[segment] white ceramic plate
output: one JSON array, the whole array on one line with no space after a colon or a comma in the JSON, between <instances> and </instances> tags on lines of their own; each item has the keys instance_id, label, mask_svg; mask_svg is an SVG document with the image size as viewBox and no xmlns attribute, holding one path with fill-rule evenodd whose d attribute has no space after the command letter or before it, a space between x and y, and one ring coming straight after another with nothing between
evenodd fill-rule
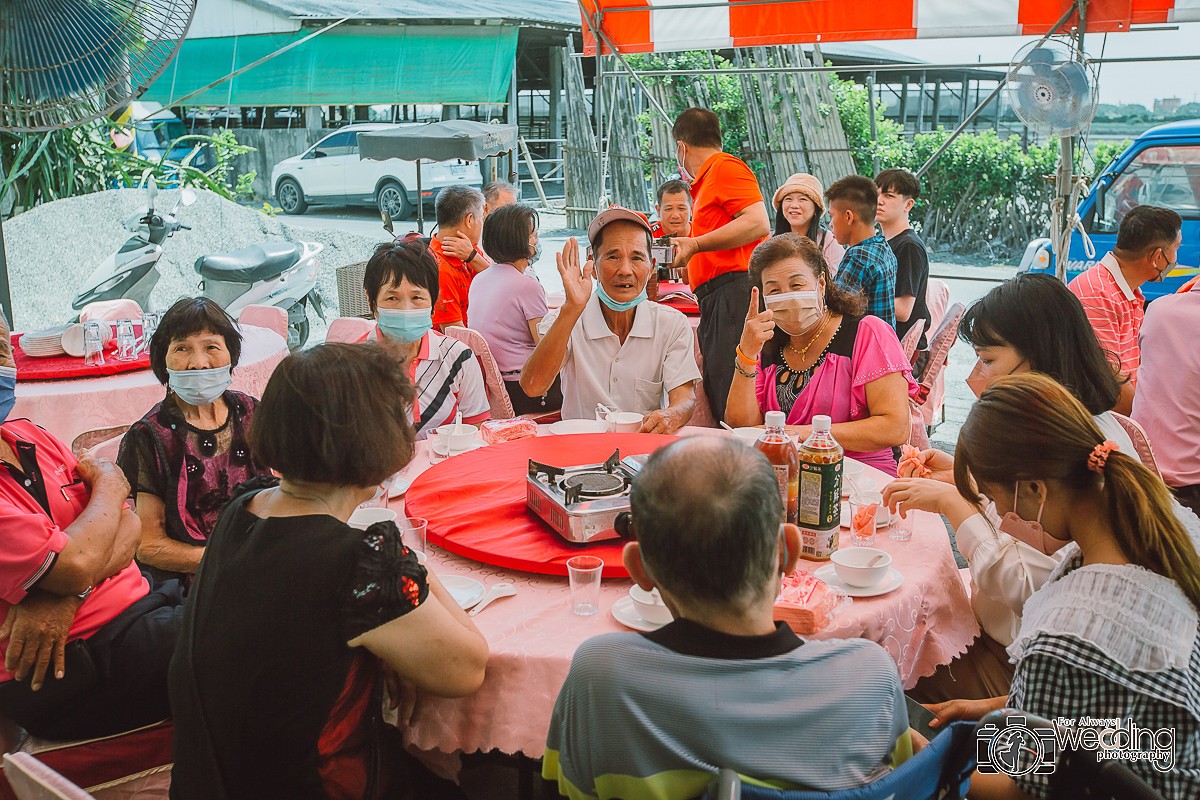
<instances>
[{"instance_id":1,"label":"white ceramic plate","mask_svg":"<svg viewBox=\"0 0 1200 800\"><path fill-rule=\"evenodd\" d=\"M443 585L452 597L464 610L477 603L483 596L485 592L484 584L477 580L462 576L450 575L448 576L438 576Z\"/></svg>"},{"instance_id":2,"label":"white ceramic plate","mask_svg":"<svg viewBox=\"0 0 1200 800\"><path fill-rule=\"evenodd\" d=\"M574 419L570 420L563 420L548 425L549 433L557 435L601 433L608 433L608 424L594 419Z\"/></svg>"},{"instance_id":3,"label":"white ceramic plate","mask_svg":"<svg viewBox=\"0 0 1200 800\"><path fill-rule=\"evenodd\" d=\"M632 629L643 632L652 632L662 627L662 625L643 620L637 613L632 598L626 595L615 602L611 609L612 616L621 624Z\"/></svg>"},{"instance_id":4,"label":"white ceramic plate","mask_svg":"<svg viewBox=\"0 0 1200 800\"><path fill-rule=\"evenodd\" d=\"M437 455L443 457L447 457L447 453L445 449L441 448L438 437L434 435L429 437L431 451ZM488 446L487 442L478 436L476 436L474 441L467 449L450 454L451 455L457 455L477 449Z\"/></svg>"},{"instance_id":5,"label":"white ceramic plate","mask_svg":"<svg viewBox=\"0 0 1200 800\"><path fill-rule=\"evenodd\" d=\"M879 596L893 591L901 586L903 582L903 575L894 568L889 568L888 573L883 580L871 587L853 587L843 583L837 575L834 564L828 564L814 571L813 575L826 583L830 586L844 590L849 596L863 598Z\"/></svg>"},{"instance_id":6,"label":"white ceramic plate","mask_svg":"<svg viewBox=\"0 0 1200 800\"><path fill-rule=\"evenodd\" d=\"M405 494L416 476L415 475L405 476L402 471L392 477L388 486L388 498L391 499Z\"/></svg>"},{"instance_id":7,"label":"white ceramic plate","mask_svg":"<svg viewBox=\"0 0 1200 800\"><path fill-rule=\"evenodd\" d=\"M876 513L876 528L881 529L887 527L890 523L890 511L882 504ZM846 498L841 501L841 528L846 529L850 528L851 515L849 502Z\"/></svg>"}]
</instances>

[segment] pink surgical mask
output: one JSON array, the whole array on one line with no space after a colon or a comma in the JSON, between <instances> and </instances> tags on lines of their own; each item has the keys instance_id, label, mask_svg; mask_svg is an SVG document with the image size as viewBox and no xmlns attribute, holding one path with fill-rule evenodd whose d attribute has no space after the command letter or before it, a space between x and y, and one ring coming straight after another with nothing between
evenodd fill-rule
<instances>
[{"instance_id":1,"label":"pink surgical mask","mask_svg":"<svg viewBox=\"0 0 1200 800\"><path fill-rule=\"evenodd\" d=\"M977 359L977 363L965 381L977 398L980 398L982 393L997 376L983 363L981 359ZM1012 375L1025 362L1023 360L1006 375Z\"/></svg>"},{"instance_id":2,"label":"pink surgical mask","mask_svg":"<svg viewBox=\"0 0 1200 800\"><path fill-rule=\"evenodd\" d=\"M1000 531L1009 535L1015 539L1047 555L1051 555L1067 544L1071 540L1061 540L1046 533L1042 527L1040 521L1044 508L1044 500L1040 506L1036 521L1031 522L1024 519L1017 514L1015 510L1019 488L1019 481L1014 485L1014 510L1005 514L999 527Z\"/></svg>"}]
</instances>

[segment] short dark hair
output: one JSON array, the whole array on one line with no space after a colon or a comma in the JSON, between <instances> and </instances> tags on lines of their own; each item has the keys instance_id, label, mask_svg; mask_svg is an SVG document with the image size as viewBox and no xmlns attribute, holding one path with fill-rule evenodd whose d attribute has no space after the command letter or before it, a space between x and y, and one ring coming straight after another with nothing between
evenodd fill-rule
<instances>
[{"instance_id":1,"label":"short dark hair","mask_svg":"<svg viewBox=\"0 0 1200 800\"><path fill-rule=\"evenodd\" d=\"M838 200L844 200L862 221L869 224L874 222L877 208L879 191L875 183L869 178L859 175L851 175L838 180L828 187L825 193L827 206L831 208L833 203Z\"/></svg>"},{"instance_id":2,"label":"short dark hair","mask_svg":"<svg viewBox=\"0 0 1200 800\"><path fill-rule=\"evenodd\" d=\"M515 186L507 181L501 180L496 180L489 183L483 187L482 192L486 202L490 205L497 199L501 193L506 191L511 193L519 200L518 192Z\"/></svg>"},{"instance_id":3,"label":"short dark hair","mask_svg":"<svg viewBox=\"0 0 1200 800\"><path fill-rule=\"evenodd\" d=\"M1179 214L1171 209L1147 205L1139 205L1130 210L1121 221L1118 230L1115 249L1134 254L1142 255L1155 248L1172 245L1181 229L1182 220Z\"/></svg>"},{"instance_id":4,"label":"short dark hair","mask_svg":"<svg viewBox=\"0 0 1200 800\"><path fill-rule=\"evenodd\" d=\"M1026 361L1032 371L1047 375L1062 385L1094 415L1113 410L1121 393L1115 370L1116 358L1103 352L1080 301L1062 282L1047 274L1022 273L994 288L967 309L959 323L958 334L962 340L976 347L1012 346Z\"/></svg>"},{"instance_id":5,"label":"short dark hair","mask_svg":"<svg viewBox=\"0 0 1200 800\"><path fill-rule=\"evenodd\" d=\"M720 124L718 116L712 111L705 108L693 107L685 110L677 117L672 129L672 135L675 140L683 142L692 147L701 147L721 149L722 145Z\"/></svg>"},{"instance_id":6,"label":"short dark hair","mask_svg":"<svg viewBox=\"0 0 1200 800\"><path fill-rule=\"evenodd\" d=\"M443 188L438 194L435 201L436 220L439 227L451 227L460 224L468 214L474 213L481 217L484 201L484 196L479 190L467 185L454 185Z\"/></svg>"},{"instance_id":7,"label":"short dark hair","mask_svg":"<svg viewBox=\"0 0 1200 800\"><path fill-rule=\"evenodd\" d=\"M634 531L644 563L655 582L674 595L704 604L727 604L742 607L762 597L778 567L780 526L784 518L779 486L772 466L762 453L731 437L695 437L676 441L654 452L633 481L630 500Z\"/></svg>"},{"instance_id":8,"label":"short dark hair","mask_svg":"<svg viewBox=\"0 0 1200 800\"><path fill-rule=\"evenodd\" d=\"M406 277L412 284L427 289L431 298L431 305L436 305L439 291L439 280L437 263L427 244L420 239L383 243L378 245L366 265L364 275L364 288L371 311L376 312L378 294L387 285L399 285Z\"/></svg>"},{"instance_id":9,"label":"short dark hair","mask_svg":"<svg viewBox=\"0 0 1200 800\"><path fill-rule=\"evenodd\" d=\"M768 238L756 247L750 257L748 271L750 286L758 288L760 311L765 307L762 276L766 269L786 259L799 258L808 263L818 281L824 275L825 287L824 300L827 308L834 313L854 317L863 315L866 310L866 299L861 290L853 291L844 288L835 281L821 248L811 238L788 232ZM765 344L762 353L764 366L783 363L782 349L788 345L790 337L777 325L773 337Z\"/></svg>"},{"instance_id":10,"label":"short dark hair","mask_svg":"<svg viewBox=\"0 0 1200 800\"><path fill-rule=\"evenodd\" d=\"M659 186L656 193L656 200L657 204L661 205L663 201L663 197L668 194L683 194L687 199L690 206L692 200L690 187L684 181L677 179L670 179Z\"/></svg>"},{"instance_id":11,"label":"short dark hair","mask_svg":"<svg viewBox=\"0 0 1200 800\"><path fill-rule=\"evenodd\" d=\"M510 264L518 260L530 258L529 235L538 227L539 216L536 210L524 203L516 203L503 206L493 211L484 221L482 240L482 244L489 257L498 263Z\"/></svg>"},{"instance_id":12,"label":"short dark hair","mask_svg":"<svg viewBox=\"0 0 1200 800\"><path fill-rule=\"evenodd\" d=\"M627 220L622 220L618 219L610 222L597 231L595 240L590 242L594 256L599 259L605 229L618 222L622 222L633 225L637 224ZM653 245L653 237L649 231L643 229L646 239L647 255L649 255Z\"/></svg>"},{"instance_id":13,"label":"short dark hair","mask_svg":"<svg viewBox=\"0 0 1200 800\"><path fill-rule=\"evenodd\" d=\"M156 378L165 386L169 380L166 364L166 354L172 342L205 332L221 336L224 340L230 355L230 366L237 367L240 358L242 337L233 319L215 300L205 297L179 299L164 314L150 341L148 353L152 370Z\"/></svg>"},{"instance_id":14,"label":"short dark hair","mask_svg":"<svg viewBox=\"0 0 1200 800\"><path fill-rule=\"evenodd\" d=\"M368 486L377 484L404 467L413 458L416 434L409 420L416 391L408 378L406 364L373 343L358 344L328 343L287 356L275 369L256 408L248 440L255 458L287 479L344 486Z\"/></svg>"},{"instance_id":15,"label":"short dark hair","mask_svg":"<svg viewBox=\"0 0 1200 800\"><path fill-rule=\"evenodd\" d=\"M914 200L920 196L920 181L914 174L902 169L888 169L882 171L876 176L874 182L880 194L890 192Z\"/></svg>"}]
</instances>

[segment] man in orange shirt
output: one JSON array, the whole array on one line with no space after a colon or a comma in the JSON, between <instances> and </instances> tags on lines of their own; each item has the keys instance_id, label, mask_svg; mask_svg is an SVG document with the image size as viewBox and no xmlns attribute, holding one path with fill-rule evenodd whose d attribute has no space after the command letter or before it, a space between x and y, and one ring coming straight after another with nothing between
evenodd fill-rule
<instances>
[{"instance_id":1,"label":"man in orange shirt","mask_svg":"<svg viewBox=\"0 0 1200 800\"><path fill-rule=\"evenodd\" d=\"M681 178L690 182L693 201L691 236L674 239L678 251L673 266L687 269L688 279L700 306L700 320L697 332L702 358L703 383L712 414L718 421L722 419L734 369L735 352L748 309L750 291L747 270L750 253L770 232L769 218L756 178L747 165L738 158L722 152L721 133L717 115L706 108L689 108L678 117L673 127Z\"/></svg>"},{"instance_id":2,"label":"man in orange shirt","mask_svg":"<svg viewBox=\"0 0 1200 800\"><path fill-rule=\"evenodd\" d=\"M439 275L438 300L433 310L432 321L440 333L450 326L466 326L468 322L468 293L473 276L491 264L479 248L483 225L485 197L480 191L466 185L455 185L444 188L438 195L435 204L438 229L430 241L430 249L438 263Z\"/></svg>"}]
</instances>

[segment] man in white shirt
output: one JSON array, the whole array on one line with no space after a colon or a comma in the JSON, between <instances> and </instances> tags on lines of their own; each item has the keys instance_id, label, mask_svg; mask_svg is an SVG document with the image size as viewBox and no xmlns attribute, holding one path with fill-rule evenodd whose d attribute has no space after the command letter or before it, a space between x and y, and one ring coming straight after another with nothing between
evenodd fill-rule
<instances>
[{"instance_id":1,"label":"man in white shirt","mask_svg":"<svg viewBox=\"0 0 1200 800\"><path fill-rule=\"evenodd\" d=\"M628 209L613 207L600 213L587 228L593 252L581 271L577 241L572 237L556 259L567 297L562 307L547 314L538 326L541 340L521 371L521 388L531 397L545 393L558 374L562 373L563 419L593 418L598 403L645 416L641 432L672 434L689 422L695 407L695 385L701 375L695 360L692 328L684 314L672 308L646 301L646 284L654 267L650 252L650 225L644 217ZM593 293L592 276L598 279L599 287Z\"/></svg>"}]
</instances>

